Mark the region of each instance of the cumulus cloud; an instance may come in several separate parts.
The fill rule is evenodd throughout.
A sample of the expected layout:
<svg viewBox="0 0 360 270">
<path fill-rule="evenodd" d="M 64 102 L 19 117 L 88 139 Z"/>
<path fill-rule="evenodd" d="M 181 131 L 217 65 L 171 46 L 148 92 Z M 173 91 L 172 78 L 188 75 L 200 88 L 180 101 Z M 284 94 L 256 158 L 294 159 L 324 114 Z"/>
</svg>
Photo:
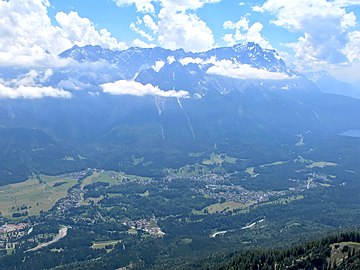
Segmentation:
<svg viewBox="0 0 360 270">
<path fill-rule="evenodd" d="M 139 39 L 134 39 L 132 43 L 133 46 L 143 48 L 152 48 L 156 47 L 156 45 L 152 43 L 148 43 L 143 41 Z"/>
<path fill-rule="evenodd" d="M 105 93 L 108 93 L 112 95 L 123 95 L 144 96 L 148 96 L 146 95 L 165 97 L 185 98 L 189 97 L 189 93 L 187 91 L 183 90 L 178 91 L 172 90 L 165 91 L 156 86 L 149 84 L 144 85 L 140 83 L 133 81 L 124 80 L 120 80 L 115 82 L 102 84 L 101 87 Z"/>
<path fill-rule="evenodd" d="M 163 7 L 169 10 L 178 11 L 195 10 L 200 8 L 204 6 L 205 4 L 216 3 L 220 2 L 222 0 L 176 0 L 178 1 L 170 0 L 160 0 L 161 3 Z"/>
<path fill-rule="evenodd" d="M 199 17 L 195 14 L 188 14 L 184 12 L 176 13 L 171 13 L 167 12 L 163 9 L 159 16 L 160 20 L 158 24 L 159 30 L 158 42 L 164 47 L 170 49 L 175 49 L 182 48 L 188 51 L 204 51 L 210 49 L 214 46 L 214 39 L 212 31 L 203 20 L 199 19 Z"/>
<path fill-rule="evenodd" d="M 353 54 L 355 52 L 350 52 L 344 48 L 351 48 L 351 40 L 354 36 L 352 29 L 356 24 L 356 17 L 354 13 L 346 10 L 346 7 L 350 5 L 360 5 L 359 1 L 345 0 L 335 0 L 331 1 L 321 0 L 300 0 L 296 1 L 278 0 L 268 0 L 261 6 L 255 6 L 253 10 L 259 12 L 268 12 L 274 15 L 275 19 L 271 22 L 292 32 L 303 34 L 296 43 L 288 45 L 294 49 L 296 58 L 299 66 L 306 67 L 307 65 L 336 64 L 343 63 L 347 61 L 351 61 L 355 58 Z"/>
<path fill-rule="evenodd" d="M 5 85 L 0 82 L 0 98 L 5 98 L 16 99 L 20 98 L 29 99 L 35 99 L 47 97 L 60 98 L 71 98 L 71 93 L 63 90 L 64 89 L 57 89 L 50 86 L 46 87 L 34 86 L 27 86 L 21 85 L 17 87 L 10 87 Z"/>
<path fill-rule="evenodd" d="M 134 24 L 136 23 L 131 23 L 130 25 L 130 29 L 149 41 L 153 41 L 154 39 L 151 35 L 142 30 L 138 27 Z"/>
<path fill-rule="evenodd" d="M 154 21 L 151 16 L 147 14 L 148 15 L 144 15 L 143 20 L 144 23 L 147 28 L 148 28 L 154 33 L 158 32 L 158 27 L 156 23 Z"/>
<path fill-rule="evenodd" d="M 206 4 L 221 2 L 221 0 L 181 0 L 177 1 L 169 0 L 114 0 L 118 6 L 131 5 L 135 5 L 138 12 L 149 13 L 152 15 L 147 14 L 130 25 L 130 29 L 146 40 L 151 41 L 155 38 L 162 47 L 169 49 L 175 49 L 182 48 L 188 51 L 202 51 L 210 49 L 214 46 L 214 39 L 212 30 L 208 27 L 206 23 L 196 15 L 194 11 L 202 7 Z M 156 15 L 153 3 L 157 2 L 160 6 L 160 10 Z M 145 4 L 153 8 L 144 9 Z"/>
<path fill-rule="evenodd" d="M 225 34 L 222 39 L 229 45 L 232 46 L 239 42 L 254 42 L 258 44 L 262 47 L 268 49 L 272 49 L 270 42 L 263 37 L 261 33 L 263 29 L 263 25 L 259 22 L 255 22 L 254 24 L 250 25 L 250 20 L 246 17 L 242 17 L 239 21 L 235 22 L 229 20 L 224 22 L 223 27 L 226 30 L 235 30 L 235 33 Z"/>
<path fill-rule="evenodd" d="M 106 29 L 96 30 L 94 24 L 89 20 L 85 18 L 81 18 L 75 11 L 68 14 L 61 12 L 56 15 L 58 26 L 53 25 L 48 15 L 49 1 L 45 0 L 35 0 L 31 1 L 15 0 L 0 1 L 0 35 L 1 39 L 0 48 L 0 65 L 35 66 L 61 66 L 69 64 L 67 60 L 57 58 L 58 54 L 74 45 L 87 45 L 85 44 L 100 45 L 109 48 L 126 48 L 125 44 L 117 41 Z"/>
<path fill-rule="evenodd" d="M 103 29 L 97 30 L 92 22 L 87 18 L 83 18 L 79 16 L 77 12 L 72 11 L 67 14 L 63 12 L 58 12 L 55 17 L 61 28 L 61 34 L 65 36 L 72 44 L 80 46 L 91 45 L 99 45 L 104 48 L 115 50 L 122 49 L 126 49 L 127 45 L 123 42 L 118 42 L 107 29 Z"/>
<path fill-rule="evenodd" d="M 359 61 L 360 57 L 360 31 L 354 31 L 348 34 L 348 36 L 349 40 L 346 46 L 342 51 L 347 57 L 351 63 L 352 62 Z"/>
<path fill-rule="evenodd" d="M 155 9 L 152 3 L 154 1 L 152 0 L 113 0 L 116 4 L 116 5 L 120 7 L 122 6 L 133 5 L 133 4 L 135 5 L 138 12 L 147 13 L 152 13 L 156 10 Z"/>
<path fill-rule="evenodd" d="M 71 98 L 71 93 L 64 90 L 60 88 L 56 88 L 49 86 L 42 86 L 42 83 L 44 83 L 52 76 L 53 72 L 51 69 L 47 69 L 47 70 L 39 72 L 34 70 L 30 70 L 27 74 L 25 74 L 16 79 L 6 80 L 0 79 L 0 98 L 19 99 L 17 98 L 30 99 L 34 99 L 46 97 L 61 98 Z"/>
</svg>

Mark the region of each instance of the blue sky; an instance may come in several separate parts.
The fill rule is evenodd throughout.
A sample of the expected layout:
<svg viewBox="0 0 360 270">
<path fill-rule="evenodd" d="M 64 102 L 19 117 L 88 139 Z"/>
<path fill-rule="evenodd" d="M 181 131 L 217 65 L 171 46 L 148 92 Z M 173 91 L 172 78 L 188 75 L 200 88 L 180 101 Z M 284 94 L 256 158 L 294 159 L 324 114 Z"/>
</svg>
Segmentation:
<svg viewBox="0 0 360 270">
<path fill-rule="evenodd" d="M 67 13 L 71 11 L 77 12 L 79 16 L 89 18 L 99 28 L 105 28 L 111 32 L 117 39 L 124 41 L 130 44 L 134 39 L 139 38 L 139 35 L 130 29 L 130 24 L 143 15 L 137 11 L 135 5 L 125 5 L 117 8 L 115 1 L 105 0 L 93 1 L 89 6 L 89 1 L 85 0 L 70 1 L 56 0 L 52 0 L 49 10 L 49 15 L 56 26 L 55 14 L 62 11 Z M 249 14 L 248 17 L 251 22 L 255 22 L 259 21 L 265 25 L 263 33 L 272 42 L 273 46 L 279 47 L 281 43 L 285 43 L 294 41 L 298 38 L 299 34 L 291 33 L 280 27 L 276 27 L 268 22 L 272 19 L 270 14 L 260 14 L 252 11 L 252 7 L 256 5 L 261 5 L 265 1 L 244 1 L 224 0 L 220 2 L 206 5 L 195 11 L 190 11 L 197 14 L 199 18 L 206 22 L 209 27 L 213 32 L 216 44 L 219 46 L 228 46 L 222 39 L 225 32 L 223 28 L 224 22 L 228 20 L 238 21 L 240 18 Z M 158 11 L 160 6 L 155 4 Z M 243 2 L 246 5 L 238 5 Z"/>
<path fill-rule="evenodd" d="M 259 0 L 249 1 L 227 0 L 99 0 L 95 1 L 83 0 L 9 0 L 0 2 L 0 32 L 3 45 L 0 49 L 0 65 L 45 66 L 51 62 L 54 66 L 57 54 L 75 45 L 83 46 L 89 44 L 117 50 L 125 49 L 132 46 L 147 47 L 159 46 L 170 49 L 183 48 L 189 51 L 203 51 L 219 46 L 230 46 L 236 43 L 251 41 L 259 43 L 262 47 L 277 50 L 289 66 L 301 72 L 321 70 L 326 70 L 344 81 L 355 81 L 360 80 L 358 73 L 360 66 L 360 0 Z"/>
</svg>

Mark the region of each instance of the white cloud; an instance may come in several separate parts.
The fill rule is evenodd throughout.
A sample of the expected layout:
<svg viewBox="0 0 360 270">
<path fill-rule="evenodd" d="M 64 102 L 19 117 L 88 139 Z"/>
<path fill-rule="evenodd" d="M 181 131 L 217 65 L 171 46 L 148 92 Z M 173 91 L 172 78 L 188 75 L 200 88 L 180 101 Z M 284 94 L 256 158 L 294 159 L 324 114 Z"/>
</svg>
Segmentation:
<svg viewBox="0 0 360 270">
<path fill-rule="evenodd" d="M 258 44 L 263 48 L 268 49 L 272 49 L 270 42 L 263 37 L 261 33 L 263 29 L 263 25 L 259 22 L 255 22 L 254 24 L 250 25 L 250 20 L 246 17 L 242 17 L 239 21 L 235 22 L 229 20 L 224 22 L 223 27 L 226 30 L 235 30 L 235 33 L 228 33 L 223 36 L 223 40 L 229 45 L 232 46 L 240 42 L 254 42 Z"/>
<path fill-rule="evenodd" d="M 216 56 L 213 56 L 207 59 L 196 58 L 188 57 L 183 58 L 178 61 L 183 65 L 187 65 L 191 63 L 199 65 L 202 67 L 202 66 L 211 64 L 212 65 L 218 65 L 218 63 L 221 63 L 217 60 Z"/>
<path fill-rule="evenodd" d="M 72 94 L 70 92 L 66 91 L 61 88 L 48 86 L 43 86 L 53 74 L 53 70 L 51 69 L 37 71 L 35 70 L 31 70 L 27 73 L 22 75 L 15 79 L 6 80 L 0 79 L 0 98 L 19 99 L 19 98 L 26 99 L 36 99 L 45 97 L 62 98 L 71 98 Z"/>
<path fill-rule="evenodd" d="M 229 20 L 224 22 L 223 27 L 225 29 L 241 29 L 248 30 L 249 28 L 249 22 L 248 18 L 244 17 L 242 17 L 239 21 L 235 22 Z"/>
<path fill-rule="evenodd" d="M 155 39 L 152 36 L 139 28 L 133 23 L 130 24 L 130 29 L 135 32 L 139 34 L 142 37 L 148 40 L 148 41 L 152 41 Z"/>
<path fill-rule="evenodd" d="M 216 75 L 238 79 L 263 80 L 282 80 L 292 78 L 288 75 L 283 73 L 273 72 L 268 71 L 264 69 L 259 69 L 251 66 L 247 64 L 242 64 L 235 61 L 229 60 L 217 60 L 215 56 L 208 59 L 186 57 L 178 61 L 183 65 L 187 65 L 193 63 L 202 66 L 211 65 L 207 72 L 209 74 Z"/>
<path fill-rule="evenodd" d="M 167 12 L 167 9 L 162 9 L 159 15 L 158 29 L 159 29 L 158 41 L 160 45 L 168 49 L 175 49 L 182 48 L 187 51 L 204 51 L 210 49 L 214 46 L 214 39 L 212 31 L 205 22 L 200 19 L 196 14 L 188 14 L 184 12 L 177 13 Z"/>
<path fill-rule="evenodd" d="M 350 62 L 355 62 L 360 60 L 360 31 L 354 31 L 350 33 L 349 33 L 348 37 L 349 41 L 346 46 L 342 51 L 347 57 L 348 58 Z"/>
<path fill-rule="evenodd" d="M 113 0 L 116 4 L 117 6 L 122 7 L 120 6 L 133 5 L 133 4 L 135 5 L 138 12 L 147 13 L 154 13 L 155 9 L 152 3 L 154 1 L 152 0 Z"/>
<path fill-rule="evenodd" d="M 73 12 L 67 14 L 60 12 L 55 16 L 60 26 L 54 26 L 48 14 L 49 2 L 45 0 L 35 0 L 31 1 L 15 0 L 0 1 L 0 65 L 31 66 L 45 66 L 54 67 L 67 65 L 69 60 L 60 59 L 56 56 L 63 51 L 75 45 L 97 44 L 109 48 L 126 48 L 125 44 L 117 41 L 106 29 L 96 30 L 92 22 L 88 19 L 79 17 L 77 13 Z"/>
<path fill-rule="evenodd" d="M 204 6 L 205 4 L 216 3 L 220 2 L 222 0 L 176 0 L 178 1 L 170 0 L 160 0 L 161 3 L 163 7 L 169 11 L 178 11 L 195 10 L 200 8 Z"/>
<path fill-rule="evenodd" d="M 58 89 L 48 86 L 50 87 L 30 86 L 25 86 L 21 85 L 17 87 L 9 87 L 1 83 L 0 84 L 0 98 L 5 98 L 16 99 L 20 98 L 29 99 L 35 99 L 47 97 L 60 98 L 71 98 L 71 93 L 63 90 L 64 89 Z"/>
<path fill-rule="evenodd" d="M 249 65 L 245 64 L 235 63 L 229 60 L 222 60 L 216 62 L 214 66 L 210 67 L 207 71 L 208 74 L 218 75 L 233 78 L 238 79 L 271 80 L 278 80 L 291 79 L 287 74 L 271 72 L 263 69 L 254 68 Z"/>
<path fill-rule="evenodd" d="M 194 64 L 196 64 L 202 66 L 208 64 L 215 64 L 217 60 L 216 59 L 215 57 L 211 57 L 210 59 L 206 60 L 204 60 L 200 58 L 185 57 L 185 58 L 179 60 L 180 63 L 185 66 L 191 63 Z"/>
<path fill-rule="evenodd" d="M 170 64 L 170 65 L 174 62 L 176 61 L 175 57 L 171 55 L 167 57 L 168 64 Z"/>
<path fill-rule="evenodd" d="M 148 28 L 154 33 L 158 32 L 158 27 L 152 18 L 152 17 L 147 14 L 148 15 L 144 15 L 143 20 L 144 23 L 147 28 Z"/>
<path fill-rule="evenodd" d="M 113 50 L 122 49 L 126 49 L 127 45 L 123 42 L 118 42 L 111 34 L 107 29 L 103 29 L 97 30 L 92 22 L 87 18 L 83 18 L 79 16 L 77 12 L 72 11 L 67 14 L 63 12 L 56 13 L 56 19 L 59 24 L 61 28 L 61 34 L 65 36 L 72 44 L 80 46 L 91 45 L 99 45 L 104 48 L 108 48 Z"/>
<path fill-rule="evenodd" d="M 351 30 L 356 24 L 356 15 L 352 12 L 348 12 L 345 7 L 351 5 L 360 5 L 360 1 L 336 0 L 331 1 L 321 0 L 300 0 L 296 1 L 280 0 L 268 0 L 261 6 L 257 6 L 253 8 L 254 11 L 263 12 L 269 12 L 275 16 L 274 24 L 294 32 L 302 34 L 296 44 L 289 44 L 294 50 L 299 65 L 307 64 L 311 64 L 310 60 L 316 65 L 323 63 L 330 64 L 337 64 L 350 60 L 347 56 L 352 54 L 348 52 L 345 56 L 343 50 L 347 45 L 351 36 Z"/>
<path fill-rule="evenodd" d="M 142 19 L 138 17 L 136 22 L 131 23 L 130 25 L 130 29 L 141 36 L 143 38 L 150 42 L 154 42 L 154 37 L 147 31 L 149 30 L 154 34 L 156 34 L 157 30 L 157 26 L 156 24 L 151 17 L 147 14 Z M 151 43 L 150 44 L 139 39 L 135 39 L 133 42 L 133 45 L 138 47 L 147 48 L 155 47 L 155 45 Z M 144 30 L 140 28 L 143 23 L 148 29 Z"/>
<path fill-rule="evenodd" d="M 132 46 L 143 48 L 152 48 L 156 47 L 156 45 L 152 43 L 148 43 L 143 41 L 139 39 L 134 39 L 132 43 L 134 45 Z"/>
<path fill-rule="evenodd" d="M 171 90 L 166 91 L 162 90 L 156 86 L 149 84 L 144 85 L 134 81 L 120 80 L 115 82 L 102 84 L 101 87 L 105 93 L 108 93 L 114 95 L 123 95 L 144 96 L 148 95 L 155 96 L 166 97 L 185 98 L 189 97 L 189 92 L 182 90 L 179 91 Z"/>
<path fill-rule="evenodd" d="M 164 67 L 165 63 L 164 61 L 156 61 L 154 65 L 151 67 L 155 70 L 154 71 L 158 72 Z"/>
<path fill-rule="evenodd" d="M 355 62 L 351 63 L 351 65 L 333 65 L 327 66 L 326 70 L 334 76 L 339 79 L 348 82 L 358 82 L 359 80 L 360 61 Z"/>
<path fill-rule="evenodd" d="M 6 81 L 0 78 L 0 98 L 5 98 L 16 99 L 20 98 L 29 99 L 34 99 L 46 97 L 63 98 L 71 98 L 71 93 L 64 90 L 60 88 L 56 88 L 49 86 L 42 86 L 42 83 L 44 83 L 52 76 L 53 72 L 51 69 L 47 69 L 47 70 L 39 72 L 31 69 L 28 73 L 23 75 L 16 79 L 8 80 Z"/>
<path fill-rule="evenodd" d="M 344 7 L 356 5 L 360 5 L 359 0 L 333 0 L 333 4 L 337 6 Z"/>
<path fill-rule="evenodd" d="M 37 71 L 35 70 L 31 70 L 27 73 L 19 76 L 18 78 L 14 79 L 12 79 L 6 82 L 4 80 L 3 83 L 5 85 L 9 85 L 18 87 L 21 86 L 37 86 L 42 84 L 46 82 L 53 74 L 53 70 L 51 69 L 47 69 L 45 70 L 41 70 Z"/>
<path fill-rule="evenodd" d="M 138 12 L 151 13 L 152 17 L 148 14 L 144 15 L 142 19 L 138 19 L 135 23 L 131 24 L 131 29 L 142 37 L 152 42 L 153 34 L 161 46 L 168 49 L 175 49 L 182 48 L 188 51 L 202 51 L 210 49 L 214 46 L 214 39 L 212 30 L 208 27 L 206 23 L 193 12 L 207 4 L 220 2 L 221 0 L 140 0 L 114 0 L 118 6 L 131 5 L 135 5 Z M 156 15 L 154 5 L 155 2 L 159 3 L 160 7 L 160 11 Z M 150 7 L 151 4 L 152 8 L 145 9 L 144 6 Z M 140 27 L 144 25 L 144 29 Z"/>
</svg>

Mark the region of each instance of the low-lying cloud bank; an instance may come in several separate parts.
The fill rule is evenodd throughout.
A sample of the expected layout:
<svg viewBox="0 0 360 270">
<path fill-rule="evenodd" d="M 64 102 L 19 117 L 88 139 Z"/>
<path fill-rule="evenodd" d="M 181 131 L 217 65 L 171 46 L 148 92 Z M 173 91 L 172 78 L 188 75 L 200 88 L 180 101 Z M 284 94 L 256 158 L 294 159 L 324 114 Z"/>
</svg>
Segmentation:
<svg viewBox="0 0 360 270">
<path fill-rule="evenodd" d="M 160 89 L 159 87 L 148 84 L 144 85 L 140 83 L 134 81 L 122 80 L 110 83 L 107 83 L 100 85 L 104 92 L 113 95 L 124 95 L 143 96 L 150 95 L 155 96 L 166 97 L 185 98 L 189 97 L 189 93 L 187 91 L 183 90 L 178 91 L 174 90 L 170 90 L 166 91 Z"/>
<path fill-rule="evenodd" d="M 5 85 L 0 82 L 0 98 L 5 98 L 16 99 L 20 98 L 27 99 L 35 99 L 47 97 L 60 98 L 71 98 L 71 93 L 63 90 L 64 89 L 59 89 L 51 87 L 32 86 L 28 86 L 20 85 L 21 86 L 10 87 Z"/>
<path fill-rule="evenodd" d="M 277 72 L 271 72 L 265 69 L 259 69 L 251 66 L 247 64 L 243 64 L 229 60 L 218 60 L 214 57 L 205 60 L 198 58 L 187 57 L 179 61 L 184 65 L 192 63 L 200 65 L 211 65 L 207 72 L 209 74 L 216 75 L 238 79 L 261 80 L 283 80 L 292 78 L 288 74 Z"/>
<path fill-rule="evenodd" d="M 267 71 L 268 70 L 255 68 L 247 64 L 243 64 L 235 63 L 229 60 L 222 60 L 216 63 L 218 64 L 211 67 L 207 70 L 208 74 L 218 75 L 238 79 L 247 79 L 270 80 L 284 80 L 291 78 L 287 74 Z"/>
<path fill-rule="evenodd" d="M 0 98 L 19 99 L 19 98 L 28 99 L 35 99 L 47 97 L 60 98 L 71 98 L 73 94 L 61 88 L 49 86 L 43 86 L 43 83 L 47 81 L 53 74 L 53 72 L 50 68 L 42 72 L 38 72 L 34 70 L 31 70 L 26 74 L 21 75 L 19 78 L 9 80 L 5 80 L 0 77 Z"/>
</svg>

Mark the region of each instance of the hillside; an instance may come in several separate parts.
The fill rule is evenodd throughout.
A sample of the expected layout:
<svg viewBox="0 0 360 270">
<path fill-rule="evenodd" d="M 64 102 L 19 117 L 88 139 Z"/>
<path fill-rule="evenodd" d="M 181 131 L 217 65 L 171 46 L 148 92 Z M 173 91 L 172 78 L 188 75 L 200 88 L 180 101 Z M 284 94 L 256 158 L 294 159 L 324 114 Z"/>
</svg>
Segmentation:
<svg viewBox="0 0 360 270">
<path fill-rule="evenodd" d="M 287 269 L 291 270 L 300 269 L 326 269 L 330 270 L 351 269 L 359 269 L 360 263 L 360 233 L 355 231 L 353 232 L 341 233 L 323 238 L 314 242 L 310 242 L 295 246 L 288 249 L 280 250 L 263 250 L 242 252 L 236 255 L 234 259 L 231 259 L 229 263 L 219 267 L 213 267 L 222 270 L 240 270 L 251 269 L 274 270 Z"/>
</svg>

